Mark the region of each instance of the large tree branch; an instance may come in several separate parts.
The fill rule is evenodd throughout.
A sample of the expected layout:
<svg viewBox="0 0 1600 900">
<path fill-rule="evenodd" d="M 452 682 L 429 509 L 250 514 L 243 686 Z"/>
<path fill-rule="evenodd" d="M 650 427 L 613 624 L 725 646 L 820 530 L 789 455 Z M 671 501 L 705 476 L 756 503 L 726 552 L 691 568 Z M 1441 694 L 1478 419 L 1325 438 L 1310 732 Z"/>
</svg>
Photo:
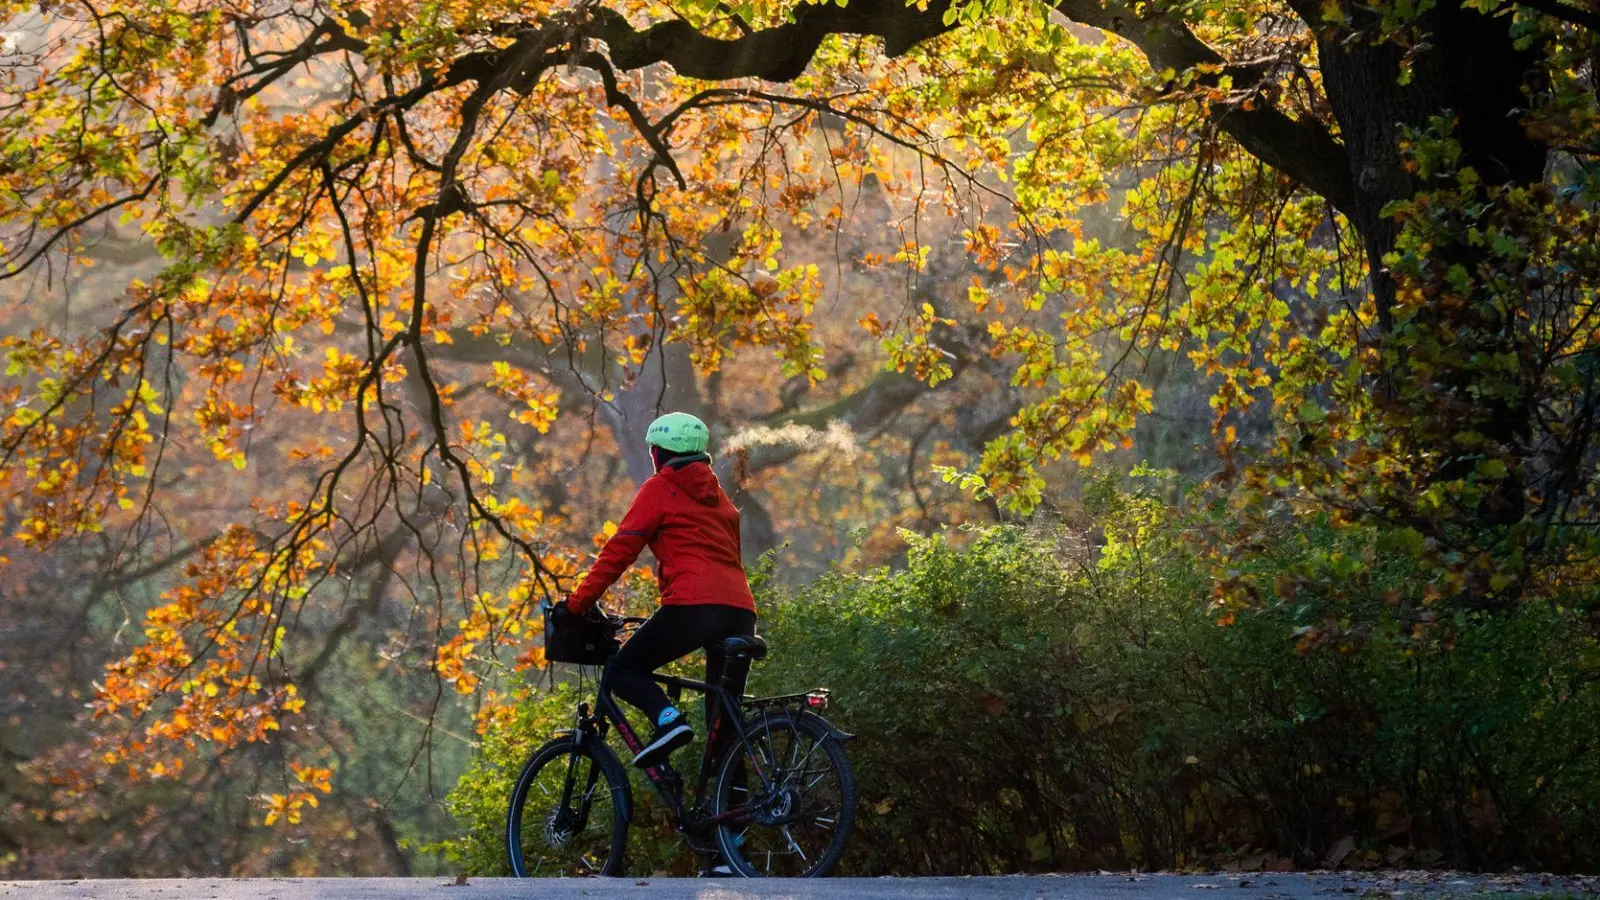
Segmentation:
<svg viewBox="0 0 1600 900">
<path fill-rule="evenodd" d="M 776 27 L 752 31 L 730 40 L 706 36 L 684 20 L 663 21 L 638 31 L 621 14 L 599 7 L 592 13 L 597 27 L 590 32 L 609 46 L 611 59 L 618 69 L 632 70 L 663 62 L 670 64 L 679 75 L 711 81 L 756 78 L 774 82 L 790 82 L 802 74 L 824 40 L 833 33 L 883 37 L 890 56 L 902 54 L 918 43 L 950 30 L 941 19 L 948 2 L 933 2 L 925 12 L 898 0 L 857 0 L 844 7 L 831 4 L 798 6 L 792 22 Z"/>
<path fill-rule="evenodd" d="M 815 430 L 823 430 L 835 422 L 857 431 L 865 429 L 879 431 L 911 405 L 934 390 L 925 381 L 909 373 L 886 370 L 880 372 L 864 385 L 832 402 L 812 409 L 780 416 L 770 421 L 772 425 L 796 425 Z M 790 441 L 769 442 L 758 441 L 741 451 L 744 456 L 740 467 L 746 475 L 784 464 L 808 451 L 807 446 Z M 934 336 L 934 344 L 945 352 L 951 375 L 943 383 L 952 383 L 981 356 L 979 336 L 947 329 L 944 334 Z"/>
<path fill-rule="evenodd" d="M 1355 193 L 1347 149 L 1319 122 L 1294 119 L 1258 96 L 1248 106 L 1242 102 L 1225 106 L 1216 115 L 1216 124 L 1254 156 L 1328 200 L 1336 208 L 1347 214 L 1353 206 Z M 1149 11 L 1141 15 L 1118 3 L 1102 3 L 1095 0 L 1059 0 L 1055 8 L 1074 21 L 1120 35 L 1139 48 L 1155 68 L 1200 72 L 1195 83 L 1216 88 L 1226 77 L 1236 91 L 1248 92 L 1269 74 L 1261 65 L 1232 64 L 1194 34 L 1177 14 Z"/>
<path fill-rule="evenodd" d="M 799 7 L 792 23 L 724 39 L 706 36 L 681 19 L 636 29 L 620 14 L 603 8 L 595 10 L 591 35 L 608 43 L 613 64 L 624 71 L 665 62 L 683 76 L 719 81 L 750 77 L 785 83 L 801 76 L 823 41 L 831 34 L 852 34 L 883 37 L 889 55 L 902 54 L 919 43 L 952 30 L 943 21 L 950 0 L 935 0 L 921 10 L 900 0 L 854 0 L 847 6 L 819 5 Z M 1259 159 L 1327 199 L 1336 208 L 1348 212 L 1355 194 L 1346 148 L 1318 122 L 1292 118 L 1259 96 L 1249 104 L 1229 104 L 1216 115 L 1218 126 Z M 1179 15 L 1150 7 L 1137 13 L 1122 3 L 1087 0 L 1058 0 L 1052 7 L 1074 21 L 1121 36 L 1140 48 L 1155 69 L 1200 70 L 1199 84 L 1215 87 L 1228 77 L 1236 90 L 1249 91 L 1268 74 L 1258 65 L 1233 65 L 1193 34 Z"/>
<path fill-rule="evenodd" d="M 1516 0 L 1517 4 L 1537 11 L 1554 18 L 1595 31 L 1600 31 L 1600 15 L 1590 10 L 1569 5 L 1558 0 Z"/>
</svg>

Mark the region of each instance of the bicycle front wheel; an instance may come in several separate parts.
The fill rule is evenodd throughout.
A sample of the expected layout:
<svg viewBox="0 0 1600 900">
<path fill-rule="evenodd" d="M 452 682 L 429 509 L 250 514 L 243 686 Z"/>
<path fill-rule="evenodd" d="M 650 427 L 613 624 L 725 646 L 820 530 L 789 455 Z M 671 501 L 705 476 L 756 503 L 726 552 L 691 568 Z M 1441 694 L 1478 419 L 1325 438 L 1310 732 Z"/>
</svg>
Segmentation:
<svg viewBox="0 0 1600 900">
<path fill-rule="evenodd" d="M 507 824 L 507 849 L 514 877 L 565 877 L 622 874 L 627 832 L 627 782 L 618 762 L 609 752 L 579 742 L 575 736 L 562 736 L 541 747 L 525 765 L 514 787 Z"/>
<path fill-rule="evenodd" d="M 830 873 L 842 856 L 853 822 L 855 791 L 853 775 L 840 743 L 825 720 L 811 713 L 783 714 L 748 723 L 748 747 L 735 742 L 720 766 L 715 795 L 715 813 L 743 812 L 717 827 L 718 844 L 731 868 L 745 877 L 819 877 Z"/>
</svg>

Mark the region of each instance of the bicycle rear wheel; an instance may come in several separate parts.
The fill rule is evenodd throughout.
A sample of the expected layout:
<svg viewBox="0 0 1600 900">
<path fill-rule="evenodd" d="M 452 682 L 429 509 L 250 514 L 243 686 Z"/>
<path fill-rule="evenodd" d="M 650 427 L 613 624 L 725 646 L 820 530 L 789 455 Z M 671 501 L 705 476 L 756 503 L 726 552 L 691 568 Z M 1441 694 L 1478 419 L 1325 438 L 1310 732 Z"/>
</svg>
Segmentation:
<svg viewBox="0 0 1600 900">
<path fill-rule="evenodd" d="M 626 777 L 614 756 L 587 743 L 580 745 L 574 735 L 556 738 L 539 749 L 525 765 L 513 790 L 507 825 L 507 848 L 514 877 L 563 877 L 622 874 L 627 832 L 628 801 Z"/>
<path fill-rule="evenodd" d="M 853 824 L 855 793 L 853 775 L 839 740 L 833 737 L 833 729 L 817 715 L 784 713 L 747 724 L 749 747 L 735 743 L 721 763 L 715 791 L 715 813 L 746 809 L 749 813 L 717 827 L 718 844 L 731 869 L 746 877 L 820 877 L 832 871 L 842 855 Z"/>
</svg>

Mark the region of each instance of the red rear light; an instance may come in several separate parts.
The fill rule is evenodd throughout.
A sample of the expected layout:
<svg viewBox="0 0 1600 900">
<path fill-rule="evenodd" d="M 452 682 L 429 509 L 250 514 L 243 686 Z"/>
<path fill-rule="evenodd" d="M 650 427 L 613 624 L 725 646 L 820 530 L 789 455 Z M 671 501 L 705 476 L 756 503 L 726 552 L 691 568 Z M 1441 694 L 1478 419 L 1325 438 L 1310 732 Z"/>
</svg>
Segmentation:
<svg viewBox="0 0 1600 900">
<path fill-rule="evenodd" d="M 828 704 L 828 696 L 825 694 L 807 694 L 806 699 L 807 705 L 811 708 L 818 709 L 827 708 Z"/>
</svg>

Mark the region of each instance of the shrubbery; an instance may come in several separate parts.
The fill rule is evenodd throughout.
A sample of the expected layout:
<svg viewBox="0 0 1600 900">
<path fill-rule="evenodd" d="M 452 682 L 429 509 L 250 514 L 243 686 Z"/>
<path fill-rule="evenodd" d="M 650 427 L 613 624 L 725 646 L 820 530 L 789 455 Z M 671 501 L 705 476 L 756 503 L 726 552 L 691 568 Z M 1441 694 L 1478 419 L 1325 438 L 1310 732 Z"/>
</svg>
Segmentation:
<svg viewBox="0 0 1600 900">
<path fill-rule="evenodd" d="M 1414 590 L 1415 575 L 1352 532 L 1303 523 L 1237 561 L 1241 571 L 1272 574 L 1319 570 L 1330 556 L 1362 561 L 1331 600 L 1307 580 L 1293 595 L 1219 621 L 1211 609 L 1213 575 L 1185 539 L 1194 523 L 1151 498 L 1100 487 L 1089 502 L 1095 530 L 994 528 L 911 540 L 908 564 L 901 570 L 838 571 L 797 592 L 765 591 L 763 630 L 775 651 L 752 682 L 764 693 L 826 684 L 835 691 L 831 718 L 859 736 L 849 749 L 859 780 L 860 816 L 844 868 L 855 874 L 934 874 L 1173 866 L 1444 865 L 1570 869 L 1600 865 L 1600 686 L 1600 655 L 1587 614 L 1552 602 L 1529 602 L 1510 614 L 1461 613 L 1421 631 L 1391 611 L 1396 593 Z M 469 833 L 462 846 L 472 871 L 498 872 L 505 795 L 526 748 L 570 715 L 573 698 L 566 691 L 528 707 L 486 743 L 482 759 L 453 797 Z M 646 812 L 630 849 L 642 868 L 689 865 L 673 836 Z M 1343 615 L 1340 638 L 1305 641 L 1313 628 Z"/>
</svg>

